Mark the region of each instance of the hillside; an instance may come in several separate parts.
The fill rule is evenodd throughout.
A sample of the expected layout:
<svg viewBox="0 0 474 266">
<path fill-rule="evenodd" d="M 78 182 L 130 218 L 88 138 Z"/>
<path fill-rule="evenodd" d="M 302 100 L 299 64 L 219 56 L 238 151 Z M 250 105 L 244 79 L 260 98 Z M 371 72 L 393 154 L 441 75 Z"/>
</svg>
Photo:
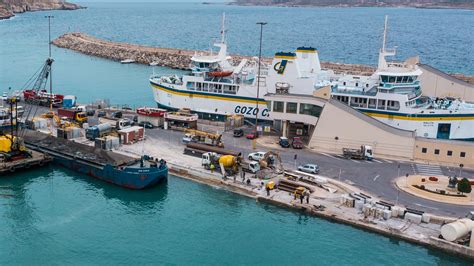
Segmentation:
<svg viewBox="0 0 474 266">
<path fill-rule="evenodd" d="M 0 0 L 0 19 L 6 19 L 12 17 L 16 13 L 21 13 L 30 11 L 53 10 L 72 10 L 82 8 L 78 5 L 60 0 Z"/>
<path fill-rule="evenodd" d="M 398 0 L 236 0 L 232 4 L 243 5 L 263 5 L 286 6 L 317 6 L 340 7 L 368 7 L 372 6 L 377 7 L 406 7 L 429 8 L 459 8 L 474 9 L 474 1 L 470 0 Z"/>
</svg>

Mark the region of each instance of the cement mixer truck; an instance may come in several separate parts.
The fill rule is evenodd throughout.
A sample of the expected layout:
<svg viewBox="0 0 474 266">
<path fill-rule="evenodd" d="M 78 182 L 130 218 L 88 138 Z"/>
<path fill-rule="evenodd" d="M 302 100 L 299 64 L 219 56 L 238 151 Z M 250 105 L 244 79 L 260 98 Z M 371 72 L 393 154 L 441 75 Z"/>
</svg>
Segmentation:
<svg viewBox="0 0 474 266">
<path fill-rule="evenodd" d="M 210 170 L 218 170 L 225 176 L 231 175 L 235 175 L 238 171 L 240 166 L 245 167 L 244 171 L 246 170 L 250 172 L 254 173 L 260 170 L 260 166 L 258 162 L 251 162 L 247 163 L 242 161 L 240 157 L 232 155 L 221 155 L 217 153 L 213 152 L 207 152 L 202 154 L 202 165 L 205 169 Z"/>
</svg>

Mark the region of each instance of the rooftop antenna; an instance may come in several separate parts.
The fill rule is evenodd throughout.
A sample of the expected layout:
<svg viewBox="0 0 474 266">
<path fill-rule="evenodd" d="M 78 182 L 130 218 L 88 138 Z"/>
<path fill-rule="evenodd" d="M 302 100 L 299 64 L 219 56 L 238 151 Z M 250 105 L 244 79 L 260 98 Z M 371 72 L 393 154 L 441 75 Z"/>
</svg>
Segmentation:
<svg viewBox="0 0 474 266">
<path fill-rule="evenodd" d="M 385 22 L 384 26 L 383 39 L 382 52 L 385 52 L 386 48 L 386 39 L 388 24 L 388 15 L 385 15 Z"/>
</svg>

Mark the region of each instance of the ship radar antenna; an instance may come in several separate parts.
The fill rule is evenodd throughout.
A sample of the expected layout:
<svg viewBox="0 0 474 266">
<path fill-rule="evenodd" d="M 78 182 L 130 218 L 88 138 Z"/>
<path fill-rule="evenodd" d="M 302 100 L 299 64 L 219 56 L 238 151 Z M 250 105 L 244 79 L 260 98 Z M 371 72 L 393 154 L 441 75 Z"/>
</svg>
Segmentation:
<svg viewBox="0 0 474 266">
<path fill-rule="evenodd" d="M 221 43 L 225 43 L 225 35 L 226 31 L 225 26 L 225 13 L 224 11 L 222 16 L 221 35 Z"/>
</svg>

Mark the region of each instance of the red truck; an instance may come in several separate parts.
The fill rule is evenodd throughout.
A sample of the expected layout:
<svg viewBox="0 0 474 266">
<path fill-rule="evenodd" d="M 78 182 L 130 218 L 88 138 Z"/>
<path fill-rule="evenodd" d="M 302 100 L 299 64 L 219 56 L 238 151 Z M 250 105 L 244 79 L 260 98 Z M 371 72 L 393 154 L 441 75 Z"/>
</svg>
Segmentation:
<svg viewBox="0 0 474 266">
<path fill-rule="evenodd" d="M 85 112 L 81 112 L 80 110 L 70 109 L 65 109 L 62 108 L 58 109 L 58 115 L 60 118 L 64 117 L 68 119 L 69 120 L 74 121 L 80 124 L 87 122 L 87 116 Z"/>
<path fill-rule="evenodd" d="M 292 141 L 292 147 L 295 149 L 302 149 L 303 147 L 303 143 L 300 137 L 294 137 Z"/>
</svg>

